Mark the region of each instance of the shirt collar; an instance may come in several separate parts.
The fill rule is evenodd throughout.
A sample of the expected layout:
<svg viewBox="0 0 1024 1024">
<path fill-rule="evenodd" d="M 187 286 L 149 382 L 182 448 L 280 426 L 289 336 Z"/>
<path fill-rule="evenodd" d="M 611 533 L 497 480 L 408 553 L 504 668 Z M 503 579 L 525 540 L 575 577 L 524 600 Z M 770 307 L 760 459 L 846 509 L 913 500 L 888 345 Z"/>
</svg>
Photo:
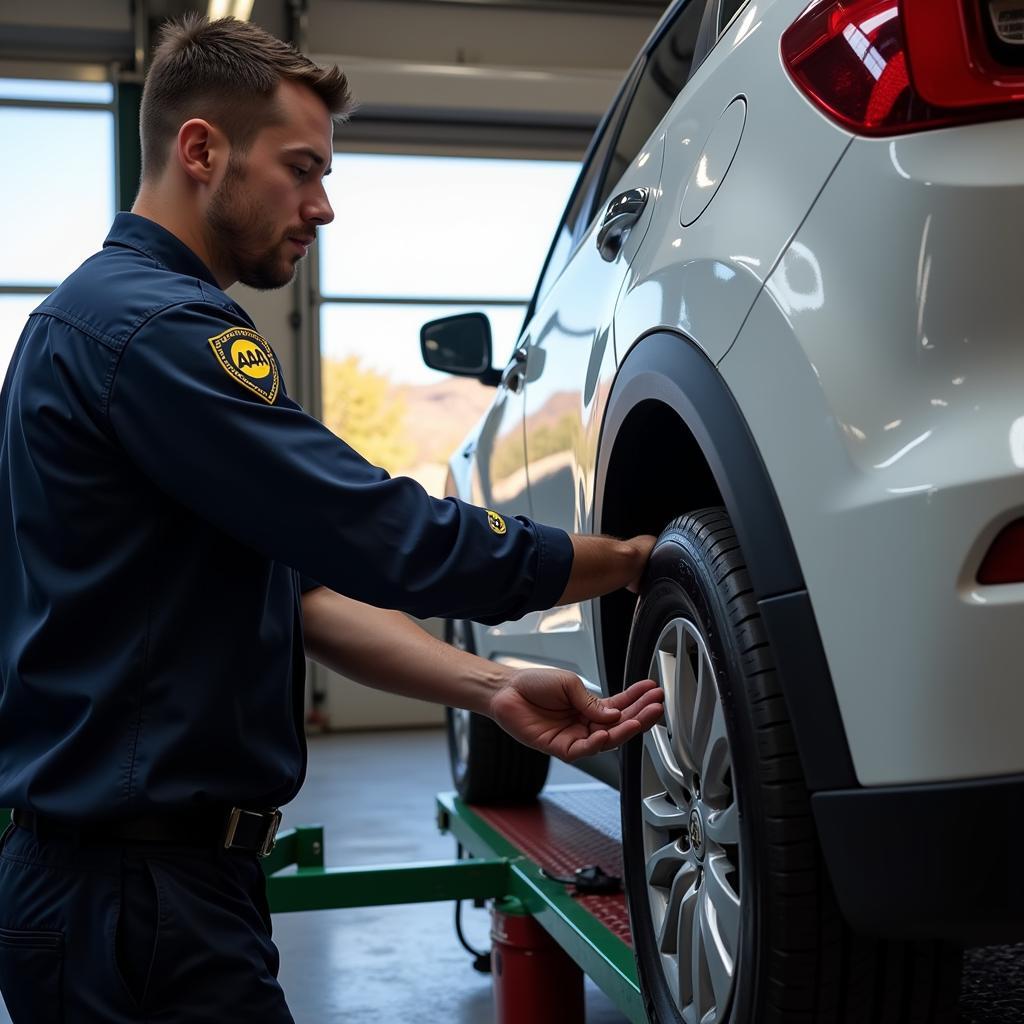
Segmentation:
<svg viewBox="0 0 1024 1024">
<path fill-rule="evenodd" d="M 211 271 L 195 252 L 168 230 L 147 218 L 127 212 L 118 212 L 103 246 L 116 245 L 128 247 L 147 255 L 170 270 L 205 281 L 214 286 L 219 287 Z"/>
</svg>

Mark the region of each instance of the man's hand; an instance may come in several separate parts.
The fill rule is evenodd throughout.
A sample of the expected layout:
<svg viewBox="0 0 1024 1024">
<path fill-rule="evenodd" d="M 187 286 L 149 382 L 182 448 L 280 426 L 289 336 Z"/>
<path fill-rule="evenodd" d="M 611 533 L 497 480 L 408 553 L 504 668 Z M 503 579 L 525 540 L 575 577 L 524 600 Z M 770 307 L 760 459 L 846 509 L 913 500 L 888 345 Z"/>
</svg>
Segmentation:
<svg viewBox="0 0 1024 1024">
<path fill-rule="evenodd" d="M 490 701 L 490 715 L 509 734 L 526 745 L 569 762 L 616 747 L 654 725 L 661 717 L 663 692 L 653 680 L 640 680 L 621 693 L 606 699 L 599 698 L 588 692 L 576 675 L 567 671 L 540 668 L 514 671 L 503 686 L 495 692 Z"/>
<path fill-rule="evenodd" d="M 631 582 L 627 584 L 627 589 L 635 593 L 639 592 L 639 587 L 643 570 L 646 566 L 652 551 L 657 541 L 657 537 L 650 535 L 638 535 L 625 542 L 633 547 L 642 569 Z"/>
</svg>

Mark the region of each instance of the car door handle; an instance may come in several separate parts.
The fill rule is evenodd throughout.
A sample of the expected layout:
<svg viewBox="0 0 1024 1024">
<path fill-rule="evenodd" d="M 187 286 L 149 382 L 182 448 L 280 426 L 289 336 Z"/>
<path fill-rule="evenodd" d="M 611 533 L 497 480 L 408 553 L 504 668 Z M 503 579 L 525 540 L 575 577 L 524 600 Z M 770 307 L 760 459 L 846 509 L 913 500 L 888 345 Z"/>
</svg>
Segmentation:
<svg viewBox="0 0 1024 1024">
<path fill-rule="evenodd" d="M 514 393 L 519 391 L 524 379 L 528 357 L 528 351 L 525 346 L 516 349 L 510 362 L 503 372 L 500 383 Z"/>
<path fill-rule="evenodd" d="M 638 187 L 621 193 L 612 199 L 607 206 L 597 237 L 597 246 L 603 259 L 610 262 L 617 257 L 627 233 L 639 220 L 646 206 L 650 191 L 647 187 Z"/>
</svg>

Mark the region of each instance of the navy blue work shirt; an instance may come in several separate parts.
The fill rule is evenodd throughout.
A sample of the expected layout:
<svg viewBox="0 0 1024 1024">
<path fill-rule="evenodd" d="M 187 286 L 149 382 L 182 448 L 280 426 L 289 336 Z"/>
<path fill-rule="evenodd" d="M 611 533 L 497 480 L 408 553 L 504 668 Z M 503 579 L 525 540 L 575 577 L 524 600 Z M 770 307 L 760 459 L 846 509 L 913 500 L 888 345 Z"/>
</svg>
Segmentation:
<svg viewBox="0 0 1024 1024">
<path fill-rule="evenodd" d="M 140 216 L 119 213 L 102 251 L 85 262 L 33 312 L 13 354 L 0 400 L 0 803 L 66 819 L 113 819 L 205 805 L 277 806 L 294 797 L 304 776 L 303 694 L 304 664 L 300 591 L 320 583 L 357 600 L 413 613 L 496 622 L 555 604 L 567 581 L 573 553 L 566 533 L 450 499 L 433 499 L 411 478 L 394 478 L 368 463 L 287 396 L 276 356 L 243 310 L 218 287 L 205 264 L 170 232 Z"/>
</svg>

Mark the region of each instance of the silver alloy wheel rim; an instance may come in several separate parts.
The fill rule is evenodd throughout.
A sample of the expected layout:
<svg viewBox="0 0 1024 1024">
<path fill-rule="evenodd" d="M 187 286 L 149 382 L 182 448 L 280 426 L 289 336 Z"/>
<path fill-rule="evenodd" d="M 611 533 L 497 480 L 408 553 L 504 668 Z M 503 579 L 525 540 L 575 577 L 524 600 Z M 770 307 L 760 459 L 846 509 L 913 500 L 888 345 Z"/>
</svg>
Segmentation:
<svg viewBox="0 0 1024 1024">
<path fill-rule="evenodd" d="M 457 759 L 460 773 L 464 771 L 468 763 L 469 753 L 470 712 L 464 709 L 452 708 L 452 721 Z"/>
<path fill-rule="evenodd" d="M 726 1018 L 734 984 L 741 918 L 739 821 L 733 781 L 732 756 L 714 670 L 705 641 L 695 624 L 682 617 L 672 620 L 661 633 L 650 665 L 650 675 L 665 691 L 665 719 L 644 736 L 641 775 L 644 855 L 651 915 L 663 972 L 682 1018 L 688 1024 L 721 1024 Z"/>
<path fill-rule="evenodd" d="M 471 712 L 461 708 L 452 708 L 452 724 L 457 764 L 457 772 L 460 776 L 465 773 L 470 755 L 470 732 Z M 463 622 L 452 622 L 451 645 L 460 650 L 467 650 L 465 631 L 468 627 Z"/>
</svg>

